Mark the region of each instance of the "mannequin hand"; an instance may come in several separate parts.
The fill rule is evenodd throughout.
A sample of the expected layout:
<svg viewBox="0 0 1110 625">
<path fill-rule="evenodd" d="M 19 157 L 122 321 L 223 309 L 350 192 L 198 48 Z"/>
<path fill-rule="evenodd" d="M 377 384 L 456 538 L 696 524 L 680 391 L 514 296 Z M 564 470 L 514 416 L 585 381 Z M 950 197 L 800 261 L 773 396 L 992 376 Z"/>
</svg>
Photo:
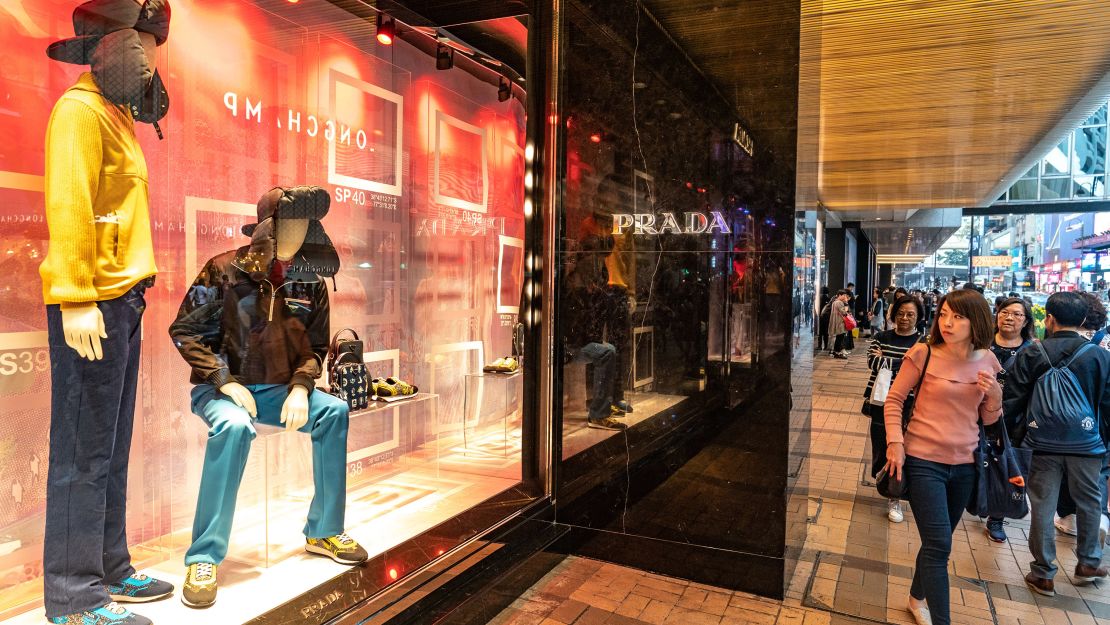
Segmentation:
<svg viewBox="0 0 1110 625">
<path fill-rule="evenodd" d="M 230 382 L 220 387 L 220 392 L 227 396 L 235 403 L 248 412 L 249 416 L 253 419 L 257 417 L 257 410 L 255 401 L 253 396 L 247 388 L 236 382 Z"/>
<path fill-rule="evenodd" d="M 93 361 L 101 360 L 103 355 L 101 339 L 107 337 L 103 316 L 98 306 L 94 302 L 92 305 L 73 308 L 62 308 L 62 325 L 66 342 L 68 346 L 77 351 L 80 357 Z"/>
<path fill-rule="evenodd" d="M 298 430 L 306 424 L 308 419 L 308 390 L 301 386 L 297 385 L 292 387 L 283 405 L 281 413 L 280 421 L 285 424 L 287 430 Z"/>
</svg>

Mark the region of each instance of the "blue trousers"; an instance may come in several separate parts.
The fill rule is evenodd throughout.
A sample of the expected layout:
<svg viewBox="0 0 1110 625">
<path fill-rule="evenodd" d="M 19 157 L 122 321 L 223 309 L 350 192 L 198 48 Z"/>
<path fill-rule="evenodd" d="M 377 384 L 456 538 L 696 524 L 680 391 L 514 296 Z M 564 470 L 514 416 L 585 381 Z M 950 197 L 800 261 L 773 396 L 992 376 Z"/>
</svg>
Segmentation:
<svg viewBox="0 0 1110 625">
<path fill-rule="evenodd" d="M 948 465 L 908 456 L 903 469 L 910 485 L 909 499 L 921 541 L 921 546 L 918 553 L 910 593 L 915 599 L 926 600 L 934 625 L 950 625 L 949 581 L 947 567 L 952 548 L 952 536 L 970 498 L 975 478 L 973 464 Z"/>
<path fill-rule="evenodd" d="M 119 298 L 98 302 L 108 337 L 102 340 L 103 360 L 91 361 L 82 358 L 65 341 L 60 308 L 56 305 L 47 306 L 48 337 L 51 366 L 51 410 L 44 557 L 44 602 L 48 619 L 100 607 L 111 601 L 103 585 L 118 582 L 134 573 L 127 545 L 125 521 L 128 461 L 131 442 L 141 345 L 139 328 L 146 304 L 144 294 L 149 282 L 145 281 Z"/>
<path fill-rule="evenodd" d="M 245 469 L 251 443 L 256 435 L 254 423 L 247 412 L 210 385 L 197 385 L 192 392 L 192 410 L 210 427 L 192 533 L 192 543 L 185 557 L 186 565 L 202 562 L 218 564 L 226 557 L 238 491 Z M 307 538 L 324 538 L 344 532 L 346 485 L 346 466 L 349 411 L 345 402 L 324 392 L 314 391 L 310 394 L 308 422 L 298 431 L 310 434 L 312 443 L 313 474 L 315 490 L 304 531 Z M 280 412 L 288 394 L 287 385 L 246 385 L 256 401 L 258 423 L 280 426 Z"/>
</svg>

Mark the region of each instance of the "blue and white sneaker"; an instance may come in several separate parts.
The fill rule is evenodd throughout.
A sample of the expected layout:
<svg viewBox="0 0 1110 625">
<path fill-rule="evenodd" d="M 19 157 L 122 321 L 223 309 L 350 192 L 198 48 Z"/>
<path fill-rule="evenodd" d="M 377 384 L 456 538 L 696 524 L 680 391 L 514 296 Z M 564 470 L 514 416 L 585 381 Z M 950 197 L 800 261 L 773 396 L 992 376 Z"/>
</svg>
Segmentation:
<svg viewBox="0 0 1110 625">
<path fill-rule="evenodd" d="M 174 588 L 172 584 L 140 573 L 136 573 L 117 583 L 107 585 L 106 589 L 112 601 L 138 603 L 154 601 L 172 595 Z"/>
<path fill-rule="evenodd" d="M 152 620 L 131 612 L 114 601 L 99 608 L 60 617 L 49 618 L 48 622 L 57 625 L 152 625 Z"/>
</svg>

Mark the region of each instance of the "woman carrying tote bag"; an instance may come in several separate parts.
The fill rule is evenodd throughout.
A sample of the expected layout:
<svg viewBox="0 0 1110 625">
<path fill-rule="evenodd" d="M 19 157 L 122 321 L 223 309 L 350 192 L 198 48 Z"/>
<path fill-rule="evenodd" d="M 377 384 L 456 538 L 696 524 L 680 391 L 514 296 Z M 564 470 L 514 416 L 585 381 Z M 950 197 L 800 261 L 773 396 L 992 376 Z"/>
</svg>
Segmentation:
<svg viewBox="0 0 1110 625">
<path fill-rule="evenodd" d="M 896 478 L 904 477 L 908 483 L 909 499 L 921 540 L 907 607 L 919 625 L 950 625 L 948 565 L 953 533 L 972 494 L 975 476 L 973 454 L 979 443 L 979 419 L 988 427 L 997 423 L 1001 415 L 1002 390 L 995 376 L 1002 368 L 990 348 L 995 330 L 988 302 L 977 291 L 961 289 L 943 296 L 929 333 L 931 352 L 927 373 L 920 375 L 929 349 L 921 344 L 908 350 L 884 404 L 887 445 L 888 471 Z M 920 389 L 911 418 L 903 436 L 902 411 L 904 401 L 920 379 Z"/>
<path fill-rule="evenodd" d="M 868 352 L 868 363 L 871 373 L 864 395 L 865 400 L 863 413 L 871 418 L 870 435 L 872 450 L 871 476 L 876 476 L 887 464 L 886 451 L 887 442 L 884 418 L 884 405 L 891 382 L 898 373 L 906 352 L 922 338 L 916 330 L 916 323 L 923 310 L 920 304 L 913 297 L 902 297 L 893 304 L 894 329 L 878 332 L 872 340 Z M 888 519 L 893 523 L 900 523 L 904 520 L 901 499 L 891 497 L 888 501 Z M 882 323 L 883 316 L 874 317 Z"/>
</svg>

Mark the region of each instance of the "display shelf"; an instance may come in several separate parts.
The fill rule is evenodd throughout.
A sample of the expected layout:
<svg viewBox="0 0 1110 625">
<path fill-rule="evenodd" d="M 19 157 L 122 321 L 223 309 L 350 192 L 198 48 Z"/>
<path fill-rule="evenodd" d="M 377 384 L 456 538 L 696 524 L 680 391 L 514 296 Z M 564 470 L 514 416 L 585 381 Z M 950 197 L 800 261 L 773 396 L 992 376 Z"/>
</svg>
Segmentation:
<svg viewBox="0 0 1110 625">
<path fill-rule="evenodd" d="M 510 444 L 512 427 L 519 422 L 523 387 L 522 369 L 511 374 L 487 372 L 464 375 L 463 451 L 467 454 L 489 455 L 508 457 L 515 447 Z"/>
<path fill-rule="evenodd" d="M 307 433 L 287 431 L 283 428 L 256 424 L 256 435 L 240 489 L 228 558 L 254 566 L 269 567 L 304 550 L 303 529 L 314 490 L 311 439 Z M 347 478 L 348 508 L 351 509 L 350 494 L 358 487 L 366 498 L 377 482 L 386 480 L 408 468 L 437 462 L 439 455 L 435 432 L 439 396 L 434 394 L 419 394 L 398 402 L 372 402 L 369 408 L 351 412 L 348 430 Z"/>
</svg>

